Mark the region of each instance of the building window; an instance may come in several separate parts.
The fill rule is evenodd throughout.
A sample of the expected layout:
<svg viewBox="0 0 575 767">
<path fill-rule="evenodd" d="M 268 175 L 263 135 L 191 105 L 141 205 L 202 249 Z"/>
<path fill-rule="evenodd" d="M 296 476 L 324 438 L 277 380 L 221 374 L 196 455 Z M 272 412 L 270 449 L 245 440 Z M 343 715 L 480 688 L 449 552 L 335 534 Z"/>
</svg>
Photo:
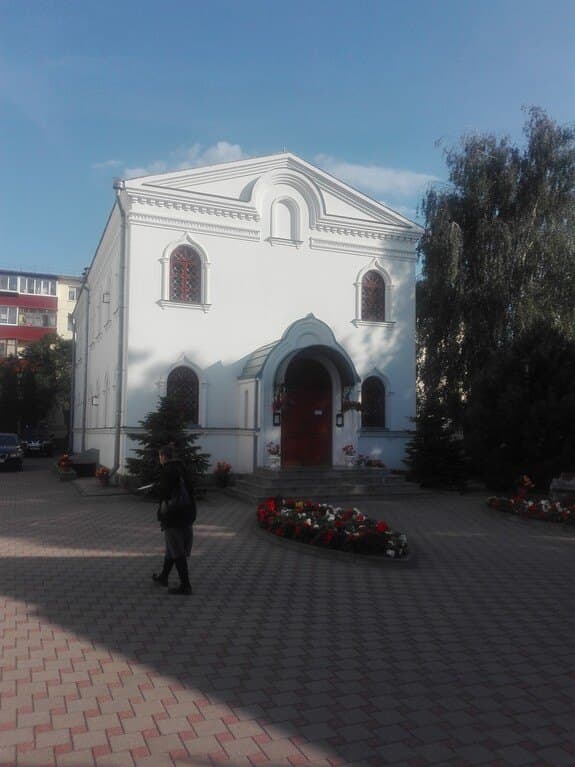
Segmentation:
<svg viewBox="0 0 575 767">
<path fill-rule="evenodd" d="M 167 379 L 167 396 L 178 401 L 182 409 L 182 416 L 185 423 L 190 424 L 198 424 L 198 418 L 199 384 L 198 378 L 194 371 L 189 368 L 184 366 L 180 366 L 171 371 Z"/>
<path fill-rule="evenodd" d="M 190 246 L 180 245 L 172 254 L 170 258 L 170 301 L 198 304 L 202 303 L 202 266 L 200 256 Z"/>
<path fill-rule="evenodd" d="M 17 325 L 17 307 L 11 306 L 0 306 L 0 325 Z"/>
<path fill-rule="evenodd" d="M 57 315 L 56 311 L 36 308 L 20 308 L 19 317 L 19 325 L 28 326 L 50 328 L 55 328 Z"/>
<path fill-rule="evenodd" d="M 20 293 L 36 295 L 45 295 L 56 296 L 56 281 L 44 278 L 20 277 Z"/>
<path fill-rule="evenodd" d="M 386 393 L 384 383 L 378 378 L 373 376 L 366 379 L 362 385 L 362 400 L 361 404 L 362 428 L 385 428 L 386 424 Z"/>
<path fill-rule="evenodd" d="M 74 287 L 69 287 L 68 290 L 68 300 L 71 301 L 75 301 L 77 300 L 77 296 L 78 288 Z"/>
<path fill-rule="evenodd" d="M 0 358 L 4 358 L 17 355 L 17 343 L 15 339 L 0 339 Z"/>
<path fill-rule="evenodd" d="M 380 322 L 385 322 L 385 283 L 383 278 L 376 270 L 370 270 L 363 276 L 361 286 L 362 290 L 361 295 L 361 319 L 365 321 Z"/>
<path fill-rule="evenodd" d="M 0 290 L 4 291 L 17 292 L 18 286 L 18 281 L 17 276 L 13 275 L 0 275 Z"/>
</svg>

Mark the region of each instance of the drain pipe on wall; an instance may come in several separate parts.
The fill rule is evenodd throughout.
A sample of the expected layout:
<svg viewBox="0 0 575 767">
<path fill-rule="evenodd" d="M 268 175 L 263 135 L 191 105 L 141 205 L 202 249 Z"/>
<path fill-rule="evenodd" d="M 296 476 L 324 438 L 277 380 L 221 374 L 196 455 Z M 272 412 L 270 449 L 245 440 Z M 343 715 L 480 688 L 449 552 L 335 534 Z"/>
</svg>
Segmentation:
<svg viewBox="0 0 575 767">
<path fill-rule="evenodd" d="M 76 356 L 77 336 L 76 320 L 73 313 L 68 315 L 72 322 L 72 354 L 70 384 L 70 405 L 68 421 L 68 428 L 67 451 L 70 455 L 73 453 L 74 438 L 75 408 L 75 385 L 77 354 Z"/>
<path fill-rule="evenodd" d="M 90 301 L 90 289 L 86 283 L 88 275 L 87 274 L 82 287 L 86 294 L 85 336 L 84 363 L 83 399 L 82 420 L 82 428 L 81 451 L 84 452 L 86 448 L 86 429 L 87 407 L 88 372 L 89 337 Z"/>
<path fill-rule="evenodd" d="M 120 194 L 125 190 L 125 181 L 121 179 L 115 179 L 113 186 L 116 192 L 116 199 L 121 217 L 121 232 L 119 278 L 119 291 L 118 314 L 119 319 L 118 330 L 118 348 L 116 390 L 116 406 L 114 452 L 114 464 L 111 472 L 112 476 L 116 475 L 120 468 L 120 456 L 123 402 L 124 374 L 124 345 L 126 302 L 125 298 L 126 276 L 126 261 L 128 232 L 127 225 L 127 214 Z"/>
<path fill-rule="evenodd" d="M 254 416 L 253 447 L 253 453 L 252 462 L 253 460 L 252 472 L 256 472 L 257 466 L 259 433 L 260 429 L 259 418 L 260 378 L 255 378 L 254 405 Z"/>
</svg>

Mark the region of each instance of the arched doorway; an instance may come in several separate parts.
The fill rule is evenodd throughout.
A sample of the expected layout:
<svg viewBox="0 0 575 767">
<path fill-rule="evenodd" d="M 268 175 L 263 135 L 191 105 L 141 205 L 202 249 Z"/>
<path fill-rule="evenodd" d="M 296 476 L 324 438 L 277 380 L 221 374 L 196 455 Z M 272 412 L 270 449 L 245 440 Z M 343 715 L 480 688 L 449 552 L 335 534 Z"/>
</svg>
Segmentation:
<svg viewBox="0 0 575 767">
<path fill-rule="evenodd" d="M 332 464 L 332 384 L 330 375 L 322 364 L 308 357 L 296 357 L 288 366 L 284 377 L 285 397 L 282 413 L 282 425 L 281 448 L 283 467 L 306 466 L 327 466 Z"/>
</svg>

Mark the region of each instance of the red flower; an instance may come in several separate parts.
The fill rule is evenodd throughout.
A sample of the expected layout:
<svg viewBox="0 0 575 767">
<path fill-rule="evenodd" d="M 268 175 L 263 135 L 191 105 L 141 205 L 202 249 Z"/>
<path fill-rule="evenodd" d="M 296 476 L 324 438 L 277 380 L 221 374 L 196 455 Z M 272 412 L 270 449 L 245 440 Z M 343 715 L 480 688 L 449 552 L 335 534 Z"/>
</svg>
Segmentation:
<svg viewBox="0 0 575 767">
<path fill-rule="evenodd" d="M 376 525 L 376 531 L 379 533 L 383 533 L 387 531 L 389 529 L 387 524 L 383 521 L 379 521 Z"/>
</svg>

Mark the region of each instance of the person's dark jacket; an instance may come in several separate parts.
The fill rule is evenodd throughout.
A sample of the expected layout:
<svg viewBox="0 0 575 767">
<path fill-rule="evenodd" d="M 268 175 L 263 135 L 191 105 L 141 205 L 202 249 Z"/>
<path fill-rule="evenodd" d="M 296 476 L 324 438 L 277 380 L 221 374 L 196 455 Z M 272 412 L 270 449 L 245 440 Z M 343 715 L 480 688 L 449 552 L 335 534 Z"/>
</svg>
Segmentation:
<svg viewBox="0 0 575 767">
<path fill-rule="evenodd" d="M 170 460 L 160 467 L 160 477 L 154 486 L 154 494 L 160 499 L 160 505 L 158 511 L 158 516 L 162 529 L 188 527 L 194 523 L 196 516 L 196 507 L 194 498 L 193 487 L 182 462 L 178 460 Z M 191 501 L 187 508 L 172 508 L 170 503 L 178 495 L 181 476 L 184 480 Z"/>
</svg>

